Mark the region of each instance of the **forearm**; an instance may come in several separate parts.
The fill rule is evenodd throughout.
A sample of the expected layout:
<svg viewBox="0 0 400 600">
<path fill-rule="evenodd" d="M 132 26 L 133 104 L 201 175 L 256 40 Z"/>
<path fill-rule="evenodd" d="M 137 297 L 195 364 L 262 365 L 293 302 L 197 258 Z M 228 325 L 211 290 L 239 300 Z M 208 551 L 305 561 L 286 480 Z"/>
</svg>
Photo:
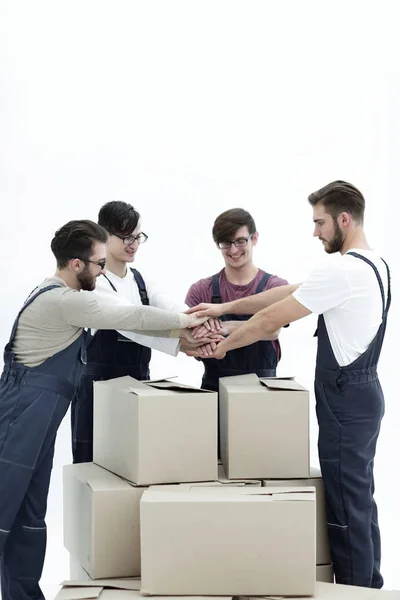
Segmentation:
<svg viewBox="0 0 400 600">
<path fill-rule="evenodd" d="M 153 307 L 135 306 L 131 305 L 121 306 L 113 306 L 100 304 L 95 298 L 91 298 L 77 293 L 65 294 L 63 305 L 63 315 L 66 323 L 76 326 L 97 329 L 123 330 L 140 332 L 145 335 L 154 335 L 155 330 L 163 337 L 169 337 L 170 331 L 179 329 L 187 325 L 187 315 L 166 311 Z"/>
<path fill-rule="evenodd" d="M 222 310 L 222 314 L 254 314 L 288 297 L 298 288 L 300 284 L 294 284 L 292 285 L 278 286 L 255 295 L 229 302 L 220 305 Z"/>
<path fill-rule="evenodd" d="M 243 326 L 244 322 L 242 321 L 224 321 L 223 323 L 222 334 L 226 336 L 230 336 L 234 331 Z M 268 333 L 263 336 L 262 340 L 268 341 L 277 340 L 280 332 L 280 327 L 278 330 L 272 333 Z"/>
<path fill-rule="evenodd" d="M 224 350 L 224 352 L 246 346 L 262 340 L 271 339 L 276 331 L 276 327 L 269 323 L 264 314 L 259 313 L 255 315 L 247 321 L 241 323 L 241 325 L 237 328 L 220 344 L 220 348 Z"/>
</svg>

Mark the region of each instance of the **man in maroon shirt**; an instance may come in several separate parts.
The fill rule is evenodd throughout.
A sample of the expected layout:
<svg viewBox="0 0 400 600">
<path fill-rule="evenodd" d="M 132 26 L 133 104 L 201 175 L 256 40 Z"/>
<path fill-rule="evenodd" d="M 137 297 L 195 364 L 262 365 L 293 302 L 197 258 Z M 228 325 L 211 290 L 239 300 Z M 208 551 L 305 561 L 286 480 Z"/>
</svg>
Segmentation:
<svg viewBox="0 0 400 600">
<path fill-rule="evenodd" d="M 278 286 L 287 285 L 287 281 L 260 269 L 253 264 L 253 247 L 257 244 L 258 236 L 254 220 L 248 212 L 239 208 L 227 210 L 216 218 L 212 232 L 213 238 L 225 261 L 225 266 L 219 273 L 195 283 L 190 287 L 186 297 L 186 304 L 190 307 L 203 303 L 223 303 L 249 296 Z M 275 376 L 277 364 L 281 355 L 277 332 L 267 339 L 230 352 L 221 360 L 207 358 L 203 361 L 205 370 L 202 381 L 202 388 L 218 391 L 218 383 L 220 377 L 251 373 L 255 373 L 261 377 Z M 224 315 L 223 333 L 229 334 L 245 320 L 249 319 L 251 315 Z M 200 326 L 200 336 L 204 327 Z"/>
</svg>

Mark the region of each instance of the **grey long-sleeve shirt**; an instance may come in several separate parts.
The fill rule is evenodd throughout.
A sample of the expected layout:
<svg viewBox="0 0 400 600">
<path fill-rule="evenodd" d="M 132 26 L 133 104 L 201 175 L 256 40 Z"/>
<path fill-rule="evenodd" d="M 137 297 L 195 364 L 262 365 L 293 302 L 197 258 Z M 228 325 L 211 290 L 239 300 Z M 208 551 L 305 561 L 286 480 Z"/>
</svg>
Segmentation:
<svg viewBox="0 0 400 600">
<path fill-rule="evenodd" d="M 188 325 L 188 315 L 175 313 L 152 307 L 100 303 L 91 293 L 82 294 L 68 287 L 62 279 L 55 276 L 43 281 L 36 290 L 55 284 L 62 286 L 46 292 L 37 297 L 21 314 L 13 344 L 16 361 L 30 367 L 36 367 L 50 357 L 63 350 L 75 341 L 81 333 L 83 328 L 125 330 L 151 335 L 156 331 L 158 337 L 176 337 L 180 334 L 176 331 Z"/>
</svg>

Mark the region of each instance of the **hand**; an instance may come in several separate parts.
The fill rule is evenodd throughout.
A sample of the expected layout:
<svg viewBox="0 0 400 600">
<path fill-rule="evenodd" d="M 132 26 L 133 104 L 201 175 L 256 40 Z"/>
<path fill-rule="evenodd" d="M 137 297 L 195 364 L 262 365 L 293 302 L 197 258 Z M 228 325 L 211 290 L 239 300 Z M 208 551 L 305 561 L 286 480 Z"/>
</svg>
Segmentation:
<svg viewBox="0 0 400 600">
<path fill-rule="evenodd" d="M 189 328 L 193 328 L 203 324 L 204 322 L 208 320 L 208 317 L 204 316 L 200 316 L 197 312 L 192 314 L 187 314 L 188 318 L 188 322 L 187 327 Z"/>
<path fill-rule="evenodd" d="M 198 305 L 187 310 L 185 314 L 197 313 L 198 317 L 207 317 L 207 319 L 211 317 L 219 317 L 223 315 L 222 304 L 214 304 L 202 303 Z"/>
<path fill-rule="evenodd" d="M 224 342 L 219 343 L 211 342 L 210 344 L 206 344 L 197 348 L 192 350 L 186 351 L 186 354 L 189 356 L 197 357 L 205 359 L 210 358 L 222 359 L 226 356 L 226 352 L 223 347 L 223 345 L 221 349 L 220 347 Z"/>
<path fill-rule="evenodd" d="M 192 330 L 190 329 L 184 329 L 180 331 L 180 339 L 184 340 L 184 344 L 183 344 L 185 348 L 191 347 L 193 349 L 208 343 L 213 342 L 219 342 L 224 340 L 224 336 L 218 333 L 213 333 L 206 330 L 208 334 L 200 338 L 196 338 L 193 333 L 196 329 L 200 328 L 196 328 Z M 182 340 L 181 343 L 182 346 Z"/>
<path fill-rule="evenodd" d="M 213 352 L 212 358 L 214 358 L 220 360 L 226 357 L 226 351 L 224 351 L 224 348 L 222 344 L 218 344 Z"/>
<path fill-rule="evenodd" d="M 221 333 L 222 331 L 222 323 L 219 319 L 215 318 L 210 318 L 200 326 L 193 329 L 193 336 L 196 338 L 201 338 L 205 336 L 209 336 L 210 333 L 218 332 Z"/>
<path fill-rule="evenodd" d="M 195 357 L 200 358 L 212 358 L 213 354 L 217 347 L 217 342 L 211 342 L 198 347 L 192 349 L 184 350 L 187 356 Z"/>
</svg>

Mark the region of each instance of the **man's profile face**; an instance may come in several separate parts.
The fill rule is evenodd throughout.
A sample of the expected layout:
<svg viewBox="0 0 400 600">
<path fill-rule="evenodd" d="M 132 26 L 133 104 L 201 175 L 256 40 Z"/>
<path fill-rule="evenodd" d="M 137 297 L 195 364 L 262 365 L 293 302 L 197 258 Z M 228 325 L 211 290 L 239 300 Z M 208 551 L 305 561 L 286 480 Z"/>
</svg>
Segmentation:
<svg viewBox="0 0 400 600">
<path fill-rule="evenodd" d="M 313 207 L 313 220 L 315 225 L 313 237 L 318 237 L 324 246 L 325 252 L 332 254 L 341 251 L 344 241 L 344 234 L 338 223 L 338 217 L 336 219 L 326 212 L 324 206 L 319 203 Z"/>
</svg>

